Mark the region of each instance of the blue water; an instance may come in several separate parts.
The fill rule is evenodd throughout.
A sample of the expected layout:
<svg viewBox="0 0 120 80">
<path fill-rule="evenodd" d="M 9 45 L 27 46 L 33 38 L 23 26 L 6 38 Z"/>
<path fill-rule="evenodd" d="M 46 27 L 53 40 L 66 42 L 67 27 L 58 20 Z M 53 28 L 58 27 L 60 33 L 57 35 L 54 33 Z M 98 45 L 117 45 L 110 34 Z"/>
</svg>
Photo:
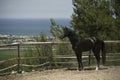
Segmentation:
<svg viewBox="0 0 120 80">
<path fill-rule="evenodd" d="M 50 34 L 51 36 L 50 31 L 50 19 L 0 19 L 0 34 L 5 34 L 20 35 L 37 35 L 41 33 L 42 32 L 47 35 L 49 36 Z M 65 26 L 69 26 L 70 24 L 69 25 L 70 19 L 55 19 L 56 22 L 61 25 Z"/>
</svg>

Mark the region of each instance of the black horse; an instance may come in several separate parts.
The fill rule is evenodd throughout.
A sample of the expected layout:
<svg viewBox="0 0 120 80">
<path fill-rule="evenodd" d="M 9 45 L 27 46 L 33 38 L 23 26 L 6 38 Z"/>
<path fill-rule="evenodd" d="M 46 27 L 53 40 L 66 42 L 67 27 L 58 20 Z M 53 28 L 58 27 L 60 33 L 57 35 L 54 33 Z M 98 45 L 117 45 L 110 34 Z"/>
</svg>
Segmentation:
<svg viewBox="0 0 120 80">
<path fill-rule="evenodd" d="M 97 70 L 99 69 L 100 61 L 100 49 L 102 52 L 102 63 L 105 64 L 106 58 L 105 50 L 105 46 L 104 41 L 99 39 L 95 37 L 84 38 L 76 34 L 75 31 L 72 30 L 66 27 L 64 28 L 63 29 L 63 36 L 62 34 L 61 39 L 66 38 L 64 37 L 68 37 L 72 45 L 72 49 L 73 49 L 76 55 L 78 63 L 78 70 L 83 70 L 82 57 L 82 52 L 87 51 L 88 51 L 92 50 L 97 61 L 96 71 Z"/>
</svg>

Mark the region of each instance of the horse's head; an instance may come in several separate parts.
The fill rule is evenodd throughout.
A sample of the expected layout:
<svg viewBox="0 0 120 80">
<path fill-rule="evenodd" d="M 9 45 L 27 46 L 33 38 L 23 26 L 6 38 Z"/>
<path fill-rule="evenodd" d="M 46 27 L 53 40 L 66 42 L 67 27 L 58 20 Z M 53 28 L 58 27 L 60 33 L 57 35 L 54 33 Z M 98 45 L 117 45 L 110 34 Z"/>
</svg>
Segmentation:
<svg viewBox="0 0 120 80">
<path fill-rule="evenodd" d="M 64 27 L 63 30 L 63 36 L 62 34 L 60 38 L 62 39 L 69 36 L 71 34 L 72 30 L 66 27 Z"/>
</svg>

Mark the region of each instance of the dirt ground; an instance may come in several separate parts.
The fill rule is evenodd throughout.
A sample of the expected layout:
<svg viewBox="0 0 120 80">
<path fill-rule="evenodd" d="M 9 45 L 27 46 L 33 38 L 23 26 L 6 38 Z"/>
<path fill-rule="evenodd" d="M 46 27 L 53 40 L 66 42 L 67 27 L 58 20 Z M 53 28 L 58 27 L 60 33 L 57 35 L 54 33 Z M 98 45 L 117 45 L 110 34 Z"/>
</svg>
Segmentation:
<svg viewBox="0 0 120 80">
<path fill-rule="evenodd" d="M 91 68 L 87 68 L 83 71 L 78 71 L 75 69 L 58 69 L 48 70 L 40 71 L 26 72 L 22 74 L 13 74 L 4 76 L 0 76 L 0 80 L 120 80 L 120 66 L 113 66 L 111 67 L 107 67 L 101 68 L 101 69 L 97 71 Z"/>
</svg>

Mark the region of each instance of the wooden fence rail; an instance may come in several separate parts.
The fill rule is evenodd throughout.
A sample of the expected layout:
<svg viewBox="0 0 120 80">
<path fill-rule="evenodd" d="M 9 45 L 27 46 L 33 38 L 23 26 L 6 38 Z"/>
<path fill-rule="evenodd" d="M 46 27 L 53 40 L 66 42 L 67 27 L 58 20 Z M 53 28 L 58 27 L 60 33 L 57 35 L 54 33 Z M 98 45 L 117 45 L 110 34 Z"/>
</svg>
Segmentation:
<svg viewBox="0 0 120 80">
<path fill-rule="evenodd" d="M 22 42 L 22 43 L 12 43 L 12 44 L 4 44 L 4 45 L 0 45 L 0 48 L 2 48 L 2 47 L 7 47 L 7 46 L 17 46 L 17 55 L 18 55 L 17 58 L 8 59 L 8 60 L 2 60 L 2 61 L 0 61 L 0 63 L 3 63 L 7 61 L 14 60 L 17 59 L 18 61 L 17 65 L 16 64 L 12 66 L 9 66 L 9 67 L 0 70 L 0 71 L 3 71 L 17 66 L 18 67 L 18 73 L 21 73 L 20 71 L 21 71 L 20 68 L 21 66 L 43 66 L 50 63 L 50 62 L 45 62 L 45 63 L 39 65 L 26 65 L 26 64 L 21 64 L 21 59 L 35 59 L 35 58 L 41 58 L 41 57 L 21 57 L 21 55 L 20 55 L 20 46 L 22 46 L 22 45 L 57 45 L 57 44 L 60 44 L 63 45 L 63 44 L 70 44 L 70 42 Z M 71 58 L 72 59 L 77 57 L 74 56 L 73 57 L 65 57 L 65 56 L 62 56 L 62 57 L 58 56 L 57 57 L 52 57 L 52 58 L 60 58 L 63 59 L 64 58 L 65 59 L 65 58 Z M 104 41 L 105 43 L 120 43 L 119 39 L 118 41 Z M 84 58 L 87 58 L 88 56 L 84 56 Z M 66 62 L 59 62 L 59 63 L 66 63 Z M 44 58 L 48 58 L 48 57 L 44 57 Z M 42 57 L 43 58 L 43 57 Z M 90 60 L 90 59 L 89 60 Z"/>
</svg>

